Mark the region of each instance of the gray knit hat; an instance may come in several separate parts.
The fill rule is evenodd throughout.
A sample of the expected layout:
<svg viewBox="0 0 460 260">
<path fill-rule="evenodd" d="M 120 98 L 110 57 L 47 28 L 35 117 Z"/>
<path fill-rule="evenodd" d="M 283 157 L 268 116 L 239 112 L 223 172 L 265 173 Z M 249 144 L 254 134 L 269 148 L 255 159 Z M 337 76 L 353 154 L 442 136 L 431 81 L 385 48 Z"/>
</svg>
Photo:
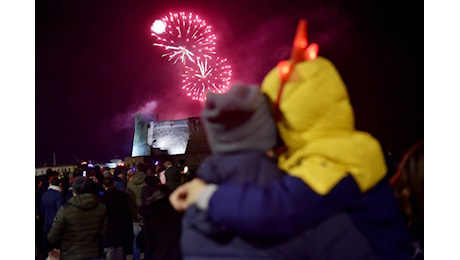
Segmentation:
<svg viewBox="0 0 460 260">
<path fill-rule="evenodd" d="M 204 124 L 210 148 L 213 153 L 222 153 L 240 151 L 260 151 L 265 152 L 270 149 L 274 148 L 277 142 L 277 132 L 275 123 L 270 111 L 267 98 L 261 92 L 259 86 L 249 86 L 235 85 L 226 93 L 222 94 L 218 94 L 210 92 L 207 94 L 205 106 L 201 114 L 201 119 Z"/>
<path fill-rule="evenodd" d="M 92 185 L 90 180 L 85 177 L 79 176 L 75 178 L 72 183 L 72 192 L 76 193 L 74 194 L 78 194 L 91 193 L 92 191 Z"/>
</svg>

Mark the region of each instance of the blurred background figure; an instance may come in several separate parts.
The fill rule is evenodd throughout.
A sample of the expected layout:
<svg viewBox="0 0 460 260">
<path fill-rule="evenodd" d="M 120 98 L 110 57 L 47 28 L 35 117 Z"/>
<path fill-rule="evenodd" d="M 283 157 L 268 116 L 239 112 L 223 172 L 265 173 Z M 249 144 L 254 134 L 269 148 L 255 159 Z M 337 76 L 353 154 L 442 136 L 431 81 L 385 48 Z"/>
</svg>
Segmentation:
<svg viewBox="0 0 460 260">
<path fill-rule="evenodd" d="M 137 170 L 137 168 L 136 170 L 134 166 L 133 168 L 130 168 L 127 172 L 126 179 L 127 183 L 131 181 L 133 177 Z"/>
<path fill-rule="evenodd" d="M 106 258 L 112 260 L 124 260 L 127 253 L 131 248 L 132 239 L 133 234 L 132 227 L 132 220 L 128 205 L 128 201 L 126 193 L 115 188 L 114 185 L 114 179 L 111 175 L 102 179 L 102 184 L 105 191 L 101 198 L 102 203 L 106 204 L 108 220 L 108 231 L 107 236 L 103 237 L 102 244 Z"/>
<path fill-rule="evenodd" d="M 114 187 L 118 190 L 124 192 L 126 191 L 126 182 L 127 184 L 126 177 L 126 169 L 122 166 L 117 166 L 114 171 L 113 179 L 114 183 Z"/>
<path fill-rule="evenodd" d="M 161 183 L 159 178 L 155 176 L 147 176 L 145 179 L 146 186 L 143 187 L 141 193 L 142 203 L 139 209 L 140 214 L 143 218 L 144 223 L 143 230 L 144 228 L 145 253 L 144 260 L 160 259 L 177 260 L 181 259 L 180 241 L 182 214 L 175 211 L 168 199 L 171 189 L 166 185 Z"/>
<path fill-rule="evenodd" d="M 423 251 L 424 245 L 424 143 L 422 139 L 412 147 L 404 156 L 399 166 L 397 173 L 391 178 L 390 182 L 394 189 L 394 193 L 399 203 L 402 210 L 405 214 L 407 218 L 408 225 L 411 230 L 413 251 L 412 259 L 423 259 L 424 257 Z"/>
<path fill-rule="evenodd" d="M 196 177 L 196 175 L 189 165 L 187 164 L 185 160 L 182 159 L 178 161 L 177 166 L 178 166 L 180 171 L 181 177 L 180 183 L 182 184 L 189 181 L 195 177 Z"/>
<path fill-rule="evenodd" d="M 160 179 L 160 183 L 162 184 L 166 184 L 166 179 L 165 174 L 166 168 L 162 162 L 158 162 L 156 166 L 156 173 L 155 175 Z"/>
<path fill-rule="evenodd" d="M 127 186 L 126 192 L 128 199 L 128 203 L 132 218 L 133 232 L 132 250 L 133 260 L 139 260 L 141 255 L 141 249 L 137 242 L 139 234 L 142 231 L 141 224 L 142 219 L 139 213 L 139 207 L 141 204 L 141 191 L 145 184 L 145 179 L 147 176 L 146 169 L 147 171 L 147 167 L 144 163 L 137 164 L 137 170 L 134 174 L 130 181 L 128 181 Z"/>
<path fill-rule="evenodd" d="M 166 185 L 167 185 L 173 190 L 177 188 L 181 183 L 181 175 L 179 167 L 175 166 L 171 160 L 168 160 L 164 162 L 164 166 L 166 167 L 165 173 Z"/>
<path fill-rule="evenodd" d="M 48 185 L 48 175 L 35 176 L 36 185 L 35 188 L 35 216 L 36 214 L 35 223 L 35 241 L 37 249 L 37 260 L 44 259 L 47 253 L 43 248 L 43 226 L 44 218 L 42 214 L 40 209 L 41 199 L 43 195 L 47 191 Z"/>
<path fill-rule="evenodd" d="M 108 167 L 103 167 L 101 171 L 103 173 L 101 173 L 103 177 L 104 178 L 112 175 L 110 171 L 110 168 Z M 99 180 L 102 181 L 102 180 L 103 179 Z"/>
<path fill-rule="evenodd" d="M 44 252 L 47 253 L 53 249 L 48 243 L 47 236 L 52 226 L 54 217 L 55 217 L 59 209 L 64 203 L 64 199 L 61 186 L 61 182 L 57 176 L 52 176 L 49 182 L 49 186 L 46 192 L 42 195 L 40 207 L 41 215 L 44 219 L 43 230 L 43 238 Z"/>
</svg>

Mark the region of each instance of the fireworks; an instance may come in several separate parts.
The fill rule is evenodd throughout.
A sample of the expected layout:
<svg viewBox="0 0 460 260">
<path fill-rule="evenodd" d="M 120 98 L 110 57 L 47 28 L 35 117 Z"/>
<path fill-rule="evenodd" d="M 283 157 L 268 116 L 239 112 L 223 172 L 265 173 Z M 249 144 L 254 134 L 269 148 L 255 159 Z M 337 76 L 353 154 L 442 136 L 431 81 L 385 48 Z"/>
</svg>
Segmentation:
<svg viewBox="0 0 460 260">
<path fill-rule="evenodd" d="M 153 45 L 161 48 L 165 51 L 162 57 L 167 57 L 168 60 L 183 67 L 182 82 L 182 87 L 193 100 L 204 101 L 207 92 L 222 93 L 226 91 L 229 85 L 231 77 L 231 66 L 227 59 L 218 57 L 215 50 L 216 46 L 216 36 L 212 33 L 211 26 L 207 25 L 206 21 L 191 13 L 187 15 L 183 12 L 178 13 L 171 13 L 161 19 L 155 20 L 151 27 L 151 35 L 155 37 L 156 41 Z"/>
<path fill-rule="evenodd" d="M 175 63 L 179 61 L 185 65 L 189 61 L 194 63 L 197 57 L 204 56 L 202 57 L 209 58 L 215 54 L 215 43 L 216 37 L 211 30 L 211 26 L 206 25 L 205 20 L 201 19 L 196 15 L 194 16 L 190 12 L 187 17 L 183 11 L 178 14 L 171 13 L 160 20 L 156 20 L 151 27 L 152 35 L 156 37 L 157 41 L 154 46 L 162 47 L 166 51 L 162 56 Z"/>
<path fill-rule="evenodd" d="M 164 21 L 160 20 L 155 20 L 151 27 L 152 34 L 161 34 L 165 32 L 166 28 L 166 23 Z"/>
<path fill-rule="evenodd" d="M 195 64 L 189 66 L 185 66 L 185 71 L 183 75 L 183 85 L 182 89 L 186 90 L 188 93 L 187 95 L 192 97 L 193 100 L 204 101 L 207 92 L 222 93 L 226 91 L 229 85 L 232 71 L 231 72 L 231 67 L 228 63 L 227 59 L 222 59 L 218 57 L 214 59 L 210 59 L 206 58 L 202 60 L 198 57 Z"/>
</svg>

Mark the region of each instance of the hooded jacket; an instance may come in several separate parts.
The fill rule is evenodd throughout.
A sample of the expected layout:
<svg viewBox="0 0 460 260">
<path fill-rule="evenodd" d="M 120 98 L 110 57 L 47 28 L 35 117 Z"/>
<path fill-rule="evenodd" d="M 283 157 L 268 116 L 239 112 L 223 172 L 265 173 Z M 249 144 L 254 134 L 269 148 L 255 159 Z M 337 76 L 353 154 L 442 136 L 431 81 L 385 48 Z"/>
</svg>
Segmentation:
<svg viewBox="0 0 460 260">
<path fill-rule="evenodd" d="M 133 222 L 140 222 L 141 219 L 139 213 L 139 207 L 141 204 L 141 192 L 143 187 L 146 186 L 145 181 L 145 177 L 147 177 L 146 173 L 141 171 L 137 171 L 134 175 L 132 179 L 127 184 L 126 192 L 128 199 L 128 203 L 130 211 L 132 215 Z"/>
<path fill-rule="evenodd" d="M 385 161 L 379 142 L 369 134 L 355 129 L 353 112 L 345 85 L 332 63 L 325 58 L 319 57 L 315 60 L 298 63 L 285 84 L 278 107 L 280 117 L 277 121 L 277 128 L 287 148 L 280 156 L 278 166 L 289 174 L 266 188 L 251 184 L 226 183 L 219 186 L 209 202 L 208 215 L 214 220 L 225 225 L 242 234 L 256 234 L 268 237 L 290 237 L 336 213 L 345 212 L 350 216 L 357 227 L 368 240 L 375 254 L 382 259 L 406 259 L 408 255 L 408 231 L 402 214 L 397 205 L 387 179 Z M 282 84 L 276 67 L 267 74 L 262 84 L 262 90 L 274 104 Z"/>
<path fill-rule="evenodd" d="M 60 259 L 65 260 L 81 259 L 94 257 L 98 257 L 100 241 L 101 237 L 106 235 L 108 227 L 106 209 L 105 205 L 99 202 L 95 195 L 90 193 L 85 193 L 70 198 L 66 204 L 60 208 L 56 215 L 51 229 L 48 235 L 48 241 L 57 248 L 61 249 Z"/>
<path fill-rule="evenodd" d="M 386 173 L 386 166 L 384 156 L 379 142 L 368 133 L 355 130 L 353 111 L 345 85 L 333 64 L 328 60 L 320 56 L 317 59 L 300 63 L 296 66 L 284 88 L 279 105 L 281 117 L 276 124 L 287 149 L 280 157 L 279 167 L 293 176 L 299 177 L 317 193 L 323 195 L 329 193 L 333 187 L 348 174 L 352 176 L 361 191 L 366 192 L 382 180 Z M 262 91 L 266 93 L 272 101 L 278 93 L 281 81 L 275 68 L 265 78 L 262 85 Z"/>
</svg>

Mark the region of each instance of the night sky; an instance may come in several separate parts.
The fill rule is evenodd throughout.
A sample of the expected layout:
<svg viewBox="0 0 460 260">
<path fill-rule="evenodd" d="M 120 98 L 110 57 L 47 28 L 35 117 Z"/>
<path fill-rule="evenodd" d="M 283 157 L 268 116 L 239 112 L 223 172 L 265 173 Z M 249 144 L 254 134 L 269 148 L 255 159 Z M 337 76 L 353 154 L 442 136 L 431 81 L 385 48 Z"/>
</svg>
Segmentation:
<svg viewBox="0 0 460 260">
<path fill-rule="evenodd" d="M 89 0 L 69 1 L 47 0 L 35 2 L 35 162 L 37 166 L 52 162 L 54 152 L 58 163 L 67 164 L 74 158 L 104 162 L 112 158 L 130 156 L 134 130 L 134 114 L 140 111 L 157 113 L 160 120 L 173 120 L 199 116 L 201 104 L 188 98 L 181 88 L 176 66 L 161 57 L 162 51 L 153 45 L 154 39 L 150 34 L 150 27 L 154 20 L 173 12 L 185 11 L 197 14 L 212 26 L 217 38 L 216 49 L 220 56 L 228 57 L 233 69 L 232 81 L 260 84 L 265 74 L 281 60 L 288 58 L 298 19 L 305 18 L 309 25 L 309 40 L 320 44 L 319 54 L 331 60 L 341 74 L 348 88 L 355 114 L 357 129 L 367 131 L 380 140 L 385 151 L 402 152 L 424 136 L 423 25 L 423 2 L 411 5 L 396 1 L 291 1 L 287 0 L 179 1 L 149 1 Z"/>
</svg>

